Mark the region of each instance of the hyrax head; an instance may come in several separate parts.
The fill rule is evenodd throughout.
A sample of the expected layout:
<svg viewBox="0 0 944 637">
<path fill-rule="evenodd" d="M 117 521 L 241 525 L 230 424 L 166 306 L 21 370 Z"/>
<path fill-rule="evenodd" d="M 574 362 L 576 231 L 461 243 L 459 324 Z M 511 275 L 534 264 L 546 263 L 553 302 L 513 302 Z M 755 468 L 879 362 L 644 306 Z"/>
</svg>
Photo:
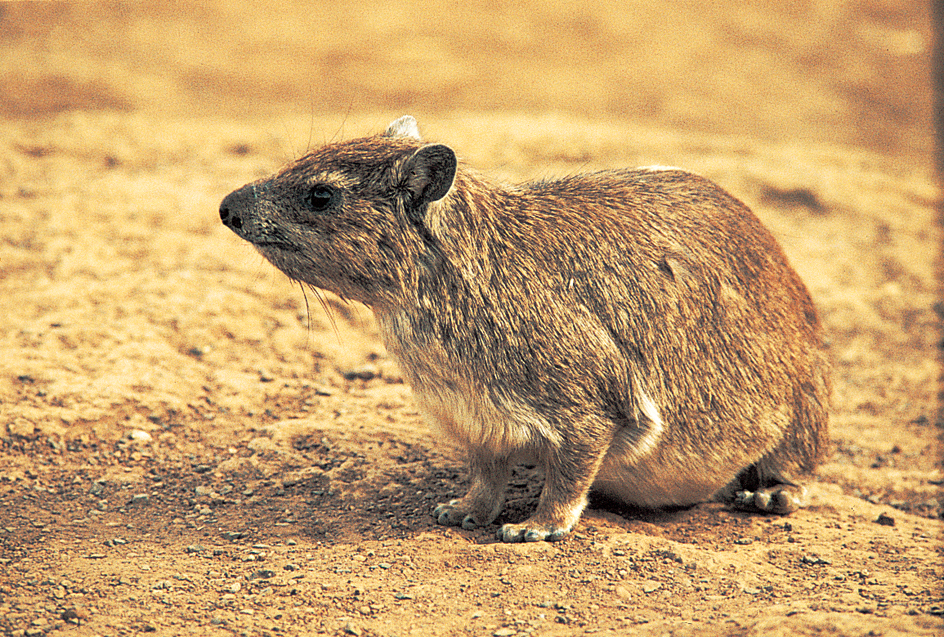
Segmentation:
<svg viewBox="0 0 944 637">
<path fill-rule="evenodd" d="M 448 146 L 422 143 L 414 118 L 407 116 L 394 121 L 383 135 L 327 145 L 301 158 L 272 177 L 253 182 L 229 194 L 220 205 L 221 221 L 238 235 L 251 243 L 271 262 L 290 277 L 376 308 L 396 303 L 405 286 L 409 284 L 416 260 L 430 236 L 424 222 L 429 205 L 444 198 L 454 183 L 457 167 L 456 155 Z"/>
</svg>

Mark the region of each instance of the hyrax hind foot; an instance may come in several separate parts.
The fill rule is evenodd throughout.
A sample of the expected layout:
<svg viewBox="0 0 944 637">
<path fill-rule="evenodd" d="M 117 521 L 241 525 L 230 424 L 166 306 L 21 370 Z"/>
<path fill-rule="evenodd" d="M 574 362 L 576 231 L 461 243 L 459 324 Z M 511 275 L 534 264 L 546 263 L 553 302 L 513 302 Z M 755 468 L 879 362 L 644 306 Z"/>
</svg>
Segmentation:
<svg viewBox="0 0 944 637">
<path fill-rule="evenodd" d="M 761 488 L 755 491 L 741 490 L 734 493 L 734 505 L 740 509 L 781 515 L 790 513 L 806 505 L 806 490 L 803 486 L 783 484 L 778 484 L 769 487 Z"/>
</svg>

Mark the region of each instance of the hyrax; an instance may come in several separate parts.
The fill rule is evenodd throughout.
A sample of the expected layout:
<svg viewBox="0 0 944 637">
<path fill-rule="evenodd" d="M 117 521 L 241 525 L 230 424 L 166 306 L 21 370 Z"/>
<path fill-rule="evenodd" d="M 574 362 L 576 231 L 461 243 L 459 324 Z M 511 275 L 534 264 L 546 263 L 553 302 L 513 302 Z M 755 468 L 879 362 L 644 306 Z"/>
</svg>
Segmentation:
<svg viewBox="0 0 944 637">
<path fill-rule="evenodd" d="M 819 322 L 809 294 L 772 236 L 745 205 L 705 179 L 677 169 L 610 170 L 518 185 L 499 184 L 463 166 L 448 146 L 423 142 L 412 117 L 402 117 L 381 135 L 332 144 L 310 153 L 272 177 L 249 184 L 227 196 L 219 207 L 222 221 L 291 278 L 368 305 L 376 316 L 387 348 L 400 365 L 428 419 L 467 451 L 472 485 L 466 496 L 436 507 L 438 523 L 471 529 L 491 524 L 500 513 L 511 468 L 518 461 L 537 463 L 546 478 L 535 513 L 521 524 L 504 524 L 497 535 L 506 542 L 560 539 L 573 529 L 592 489 L 627 504 L 652 508 L 687 505 L 715 497 L 764 512 L 786 513 L 802 505 L 802 480 L 812 472 L 826 445 L 829 384 Z"/>
</svg>

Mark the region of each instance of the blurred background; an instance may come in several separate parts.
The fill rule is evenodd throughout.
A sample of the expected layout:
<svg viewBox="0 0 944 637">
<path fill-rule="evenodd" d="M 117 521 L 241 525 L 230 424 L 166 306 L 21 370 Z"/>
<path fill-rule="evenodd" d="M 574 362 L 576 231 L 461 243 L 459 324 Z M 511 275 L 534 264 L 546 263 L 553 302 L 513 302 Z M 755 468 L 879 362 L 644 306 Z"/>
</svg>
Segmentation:
<svg viewBox="0 0 944 637">
<path fill-rule="evenodd" d="M 448 112 L 559 113 L 593 119 L 640 122 L 679 130 L 744 135 L 772 142 L 821 142 L 856 146 L 910 161 L 929 162 L 933 151 L 930 63 L 932 47 L 930 2 L 918 0 L 758 0 L 593 2 L 585 0 L 446 0 L 367 2 L 360 0 L 322 2 L 235 0 L 208 2 L 146 0 L 97 2 L 0 1 L 0 117 L 42 118 L 73 109 L 110 109 L 196 117 L 267 118 L 302 114 L 325 115 L 359 113 L 434 115 Z"/>
</svg>

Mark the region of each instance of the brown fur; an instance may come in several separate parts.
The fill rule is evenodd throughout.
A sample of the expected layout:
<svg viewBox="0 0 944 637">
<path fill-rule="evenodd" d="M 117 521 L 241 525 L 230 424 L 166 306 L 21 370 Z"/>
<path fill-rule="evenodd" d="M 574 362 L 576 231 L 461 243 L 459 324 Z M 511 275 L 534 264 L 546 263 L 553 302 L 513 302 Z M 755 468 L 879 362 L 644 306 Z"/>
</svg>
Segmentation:
<svg viewBox="0 0 944 637">
<path fill-rule="evenodd" d="M 512 186 L 495 183 L 457 163 L 450 148 L 421 142 L 413 118 L 400 118 L 384 135 L 328 145 L 302 158 L 278 174 L 235 191 L 221 204 L 221 220 L 291 277 L 369 305 L 375 313 L 389 351 L 398 360 L 429 420 L 468 451 L 473 486 L 465 497 L 437 507 L 438 522 L 472 528 L 490 524 L 500 513 L 511 465 L 526 459 L 544 468 L 545 483 L 535 515 L 523 523 L 503 525 L 498 534 L 505 541 L 558 539 L 574 528 L 591 487 L 626 503 L 649 507 L 687 505 L 717 496 L 757 510 L 786 513 L 803 504 L 801 481 L 814 469 L 827 443 L 828 374 L 817 315 L 807 291 L 771 235 L 745 205 L 702 177 L 674 169 L 615 170 Z"/>
</svg>

